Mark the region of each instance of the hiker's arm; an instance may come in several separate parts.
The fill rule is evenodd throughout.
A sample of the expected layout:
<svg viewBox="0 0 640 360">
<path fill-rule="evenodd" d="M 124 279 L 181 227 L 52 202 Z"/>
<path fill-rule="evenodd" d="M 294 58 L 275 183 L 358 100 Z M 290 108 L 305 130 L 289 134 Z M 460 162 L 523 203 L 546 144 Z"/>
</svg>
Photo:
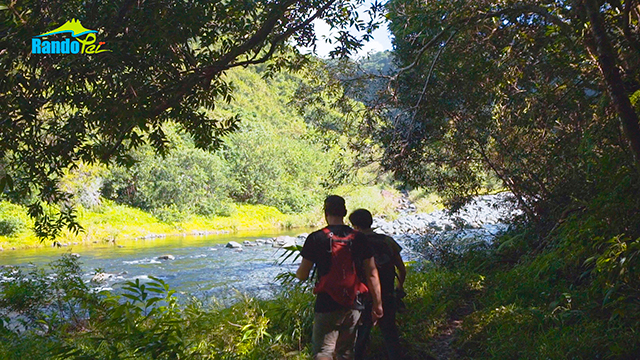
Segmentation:
<svg viewBox="0 0 640 360">
<path fill-rule="evenodd" d="M 406 268 L 401 256 L 399 253 L 395 253 L 394 263 L 398 271 L 398 288 L 403 289 L 403 285 L 406 277 Z"/>
<path fill-rule="evenodd" d="M 303 259 L 296 272 L 296 276 L 299 280 L 304 281 L 308 279 L 309 277 L 310 272 L 313 266 L 313 262 L 307 259 L 303 258 Z"/>
<path fill-rule="evenodd" d="M 366 277 L 367 285 L 371 294 L 373 301 L 372 315 L 372 319 L 375 324 L 375 321 L 383 316 L 382 302 L 381 297 L 381 291 L 379 278 L 377 268 L 375 264 L 375 260 L 374 256 L 364 260 L 364 266 Z"/>
</svg>

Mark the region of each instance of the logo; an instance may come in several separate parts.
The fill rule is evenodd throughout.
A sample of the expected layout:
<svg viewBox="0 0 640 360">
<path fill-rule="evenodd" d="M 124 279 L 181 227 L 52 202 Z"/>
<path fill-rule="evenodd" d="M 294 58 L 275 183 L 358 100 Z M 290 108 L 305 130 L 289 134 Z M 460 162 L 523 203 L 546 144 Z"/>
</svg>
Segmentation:
<svg viewBox="0 0 640 360">
<path fill-rule="evenodd" d="M 100 41 L 96 46 L 96 30 L 92 30 L 86 29 L 77 19 L 72 19 L 56 29 L 37 36 L 32 39 L 32 54 L 96 54 L 104 52 L 109 52 L 112 50 L 104 49 L 100 47 L 106 43 Z M 67 38 L 61 41 L 47 40 L 41 38 L 62 33 L 70 33 L 73 39 Z M 80 36 L 86 35 L 83 40 Z"/>
</svg>

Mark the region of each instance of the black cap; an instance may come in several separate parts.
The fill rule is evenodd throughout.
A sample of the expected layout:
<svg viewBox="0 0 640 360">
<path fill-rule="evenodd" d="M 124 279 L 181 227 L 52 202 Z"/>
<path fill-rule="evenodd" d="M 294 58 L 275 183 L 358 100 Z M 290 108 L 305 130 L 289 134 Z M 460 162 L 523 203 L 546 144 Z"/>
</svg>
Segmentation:
<svg viewBox="0 0 640 360">
<path fill-rule="evenodd" d="M 347 212 L 344 198 L 337 195 L 330 195 L 325 199 L 324 204 L 324 210 L 325 214 L 330 215 L 342 217 L 346 216 Z"/>
<path fill-rule="evenodd" d="M 349 220 L 354 227 L 358 227 L 360 229 L 370 229 L 373 222 L 372 215 L 368 210 L 364 209 L 357 209 L 349 215 Z"/>
</svg>

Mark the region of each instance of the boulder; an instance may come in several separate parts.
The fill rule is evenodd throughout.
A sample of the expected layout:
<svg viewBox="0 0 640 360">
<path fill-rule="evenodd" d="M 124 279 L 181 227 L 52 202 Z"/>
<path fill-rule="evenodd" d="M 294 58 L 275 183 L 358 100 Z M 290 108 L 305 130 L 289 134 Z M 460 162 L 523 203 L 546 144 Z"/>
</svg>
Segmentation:
<svg viewBox="0 0 640 360">
<path fill-rule="evenodd" d="M 266 242 L 266 240 L 262 239 L 256 239 L 255 242 L 257 245 L 264 245 Z"/>
<path fill-rule="evenodd" d="M 243 243 L 244 246 L 250 246 L 248 247 L 256 246 L 256 243 L 250 242 L 252 241 L 245 240 Z"/>
<path fill-rule="evenodd" d="M 275 238 L 273 243 L 272 246 L 275 247 L 282 248 L 286 247 L 295 246 L 296 244 L 296 238 L 289 236 L 280 236 Z"/>
<path fill-rule="evenodd" d="M 297 235 L 297 238 L 302 240 L 306 240 L 306 238 L 310 235 L 307 233 L 304 233 Z"/>
<path fill-rule="evenodd" d="M 113 277 L 113 274 L 103 273 L 96 273 L 92 278 L 90 281 L 94 283 L 103 283 L 107 281 L 109 279 Z"/>
<path fill-rule="evenodd" d="M 76 253 L 71 253 L 70 256 L 74 258 L 80 258 L 81 256 L 80 254 Z"/>
<path fill-rule="evenodd" d="M 158 260 L 175 260 L 175 256 L 169 254 L 165 254 L 157 257 Z"/>
<path fill-rule="evenodd" d="M 231 248 L 238 249 L 242 248 L 242 245 L 234 241 L 231 241 L 226 244 L 227 249 L 228 248 Z"/>
</svg>

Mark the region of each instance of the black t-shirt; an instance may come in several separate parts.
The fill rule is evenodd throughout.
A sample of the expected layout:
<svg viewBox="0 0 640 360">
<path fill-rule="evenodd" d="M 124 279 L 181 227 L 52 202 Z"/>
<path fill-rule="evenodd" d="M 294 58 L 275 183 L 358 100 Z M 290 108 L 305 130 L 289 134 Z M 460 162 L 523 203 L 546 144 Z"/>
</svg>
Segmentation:
<svg viewBox="0 0 640 360">
<path fill-rule="evenodd" d="M 321 229 L 310 234 L 307 238 L 301 251 L 301 256 L 306 259 L 316 264 L 318 278 L 329 273 L 331 262 L 330 240 Z M 356 269 L 363 280 L 364 278 L 363 260 L 371 258 L 374 254 L 372 248 L 369 244 L 367 238 L 364 234 L 357 232 L 355 237 L 352 241 L 351 249 L 352 253 L 352 257 L 356 263 Z M 315 312 L 322 313 L 335 311 L 345 308 L 333 300 L 329 294 L 323 292 L 317 294 L 315 306 Z M 338 237 L 344 237 L 349 235 L 353 231 L 348 225 L 330 225 L 328 228 Z"/>
<path fill-rule="evenodd" d="M 386 235 L 374 233 L 367 233 L 366 235 L 370 243 L 374 250 L 374 254 L 379 276 L 381 288 L 381 294 L 384 296 L 392 294 L 394 290 L 395 276 L 395 256 L 401 252 L 402 248 L 394 239 Z"/>
</svg>

